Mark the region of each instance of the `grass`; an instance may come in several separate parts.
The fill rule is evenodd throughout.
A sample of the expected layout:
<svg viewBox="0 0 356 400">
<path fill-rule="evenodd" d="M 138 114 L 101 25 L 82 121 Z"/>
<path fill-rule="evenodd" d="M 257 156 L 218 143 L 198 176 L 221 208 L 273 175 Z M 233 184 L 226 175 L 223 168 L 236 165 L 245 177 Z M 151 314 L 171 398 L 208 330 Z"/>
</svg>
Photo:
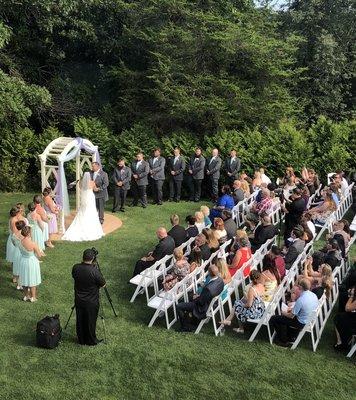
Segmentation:
<svg viewBox="0 0 356 400">
<path fill-rule="evenodd" d="M 162 323 L 151 328 L 146 327 L 153 312 L 148 309 L 143 298 L 139 297 L 134 304 L 128 303 L 134 289 L 127 284 L 135 261 L 155 244 L 154 231 L 158 225 L 168 225 L 168 216 L 176 210 L 182 217 L 194 210 L 194 205 L 189 203 L 165 203 L 162 207 L 150 206 L 144 211 L 140 208 L 130 209 L 122 217 L 123 227 L 95 244 L 100 253 L 99 258 L 102 271 L 106 278 L 111 295 L 119 316 L 114 318 L 106 300 L 104 304 L 109 343 L 95 347 L 80 347 L 75 342 L 75 322 L 73 317 L 60 345 L 56 350 L 43 350 L 35 347 L 35 323 L 48 314 L 59 313 L 64 324 L 73 302 L 73 284 L 71 276 L 72 265 L 80 261 L 83 250 L 94 244 L 82 243 L 78 244 L 60 243 L 53 249 L 47 251 L 47 256 L 41 265 L 43 282 L 39 289 L 39 301 L 34 304 L 21 302 L 21 294 L 16 291 L 11 283 L 11 268 L 4 260 L 4 250 L 7 234 L 7 217 L 10 206 L 17 201 L 28 202 L 32 194 L 2 194 L 0 204 L 0 240 L 2 244 L 0 278 L 0 399 L 106 399 L 251 399 L 255 398 L 272 399 L 355 399 L 356 388 L 355 367 L 344 355 L 337 354 L 330 348 L 334 341 L 332 321 L 329 322 L 316 353 L 312 353 L 308 339 L 295 352 L 270 345 L 262 334 L 255 342 L 251 343 L 229 331 L 222 337 L 216 338 L 210 325 L 199 335 L 180 334 L 172 330 L 167 331 Z M 98 337 L 102 337 L 102 325 L 98 320 Z"/>
</svg>

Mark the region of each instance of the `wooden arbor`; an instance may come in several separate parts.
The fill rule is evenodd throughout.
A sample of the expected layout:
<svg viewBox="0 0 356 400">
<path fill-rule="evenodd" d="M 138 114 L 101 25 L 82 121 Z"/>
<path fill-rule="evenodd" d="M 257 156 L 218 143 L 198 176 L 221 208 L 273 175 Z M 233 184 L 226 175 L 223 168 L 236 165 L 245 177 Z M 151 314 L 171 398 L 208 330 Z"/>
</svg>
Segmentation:
<svg viewBox="0 0 356 400">
<path fill-rule="evenodd" d="M 41 166 L 41 182 L 42 190 L 46 187 L 52 187 L 57 203 L 61 208 L 59 229 L 61 234 L 65 232 L 64 217 L 70 213 L 67 184 L 65 176 L 64 165 L 65 162 L 75 159 L 76 165 L 76 210 L 78 210 L 80 203 L 80 192 L 79 181 L 83 173 L 84 166 L 91 168 L 91 162 L 96 161 L 100 162 L 98 150 L 98 147 L 93 145 L 89 140 L 80 138 L 60 137 L 51 142 L 46 148 L 43 153 L 39 155 Z M 52 185 L 48 182 L 54 182 Z"/>
</svg>

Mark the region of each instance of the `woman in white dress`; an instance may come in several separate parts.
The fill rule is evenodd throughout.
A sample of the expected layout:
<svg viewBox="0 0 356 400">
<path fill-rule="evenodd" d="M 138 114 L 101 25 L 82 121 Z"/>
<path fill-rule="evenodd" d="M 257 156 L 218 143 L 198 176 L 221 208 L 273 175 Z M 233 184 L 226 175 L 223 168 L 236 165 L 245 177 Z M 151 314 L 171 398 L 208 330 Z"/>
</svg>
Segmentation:
<svg viewBox="0 0 356 400">
<path fill-rule="evenodd" d="M 95 185 L 94 181 L 92 181 L 89 172 L 85 172 L 81 184 L 80 206 L 76 216 L 66 232 L 63 236 L 61 240 L 76 241 L 92 241 L 97 240 L 104 236 L 104 232 L 100 223 L 95 201 L 95 196 L 93 192 Z"/>
</svg>

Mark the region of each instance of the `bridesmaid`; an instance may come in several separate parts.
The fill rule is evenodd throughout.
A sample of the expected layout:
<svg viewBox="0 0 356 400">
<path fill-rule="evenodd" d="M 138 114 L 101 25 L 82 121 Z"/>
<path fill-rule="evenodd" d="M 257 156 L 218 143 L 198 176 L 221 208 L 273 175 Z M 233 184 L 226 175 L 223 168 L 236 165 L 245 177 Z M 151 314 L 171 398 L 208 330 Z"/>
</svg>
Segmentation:
<svg viewBox="0 0 356 400">
<path fill-rule="evenodd" d="M 6 259 L 9 263 L 13 263 L 14 252 L 15 250 L 12 240 L 12 236 L 16 229 L 15 225 L 18 220 L 19 220 L 19 216 L 20 210 L 16 207 L 12 207 L 9 214 L 10 214 L 9 223 L 9 234 L 6 246 Z"/>
<path fill-rule="evenodd" d="M 21 241 L 19 246 L 21 254 L 20 273 L 20 283 L 23 287 L 24 291 L 24 296 L 23 300 L 33 302 L 37 301 L 37 287 L 41 282 L 41 276 L 39 258 L 43 256 L 43 252 L 39 248 L 35 242 L 31 238 L 31 227 L 26 226 L 22 229 L 21 233 L 23 237 Z"/>
<path fill-rule="evenodd" d="M 32 229 L 32 239 L 38 246 L 40 250 L 45 250 L 44 230 L 45 224 L 36 210 L 36 205 L 33 203 L 29 203 L 28 207 L 29 213 L 27 217 L 30 225 Z"/>
<path fill-rule="evenodd" d="M 45 245 L 48 247 L 52 248 L 54 247 L 50 240 L 49 235 L 49 230 L 48 225 L 49 219 L 44 208 L 42 206 L 42 199 L 41 195 L 35 195 L 33 201 L 35 203 L 36 207 L 36 211 L 40 216 L 44 225 L 44 230 L 43 228 Z"/>
<path fill-rule="evenodd" d="M 15 223 L 16 230 L 13 234 L 12 237 L 12 242 L 14 246 L 15 250 L 14 249 L 13 264 L 13 276 L 12 281 L 17 284 L 17 290 L 22 290 L 22 288 L 19 282 L 20 268 L 22 256 L 20 250 L 20 245 L 21 241 L 23 238 L 21 234 L 21 230 L 26 226 L 25 222 L 22 220 L 20 220 Z"/>
<path fill-rule="evenodd" d="M 16 204 L 16 207 L 20 209 L 20 212 L 18 217 L 19 219 L 20 220 L 25 222 L 25 225 L 29 225 L 27 218 L 25 216 L 25 206 L 22 202 Z"/>
<path fill-rule="evenodd" d="M 58 233 L 58 229 L 57 218 L 59 212 L 59 208 L 55 203 L 51 195 L 51 188 L 45 188 L 42 193 L 44 202 L 44 208 L 49 218 L 48 226 L 49 228 L 49 235 L 50 241 L 52 235 Z"/>
</svg>

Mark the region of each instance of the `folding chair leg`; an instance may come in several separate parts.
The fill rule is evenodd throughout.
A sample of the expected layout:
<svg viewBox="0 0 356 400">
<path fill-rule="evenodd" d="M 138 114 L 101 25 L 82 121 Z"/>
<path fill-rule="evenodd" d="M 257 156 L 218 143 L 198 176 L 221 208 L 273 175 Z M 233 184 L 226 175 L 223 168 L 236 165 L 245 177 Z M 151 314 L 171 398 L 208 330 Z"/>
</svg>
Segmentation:
<svg viewBox="0 0 356 400">
<path fill-rule="evenodd" d="M 204 324 L 209 321 L 210 318 L 209 317 L 205 319 L 200 321 L 200 322 L 196 330 L 195 329 L 195 334 L 198 334 L 201 330 Z"/>
<path fill-rule="evenodd" d="M 133 303 L 136 298 L 139 294 L 143 293 L 143 289 L 139 284 L 136 288 L 136 289 L 131 299 L 130 300 L 131 303 Z"/>
<path fill-rule="evenodd" d="M 351 358 L 356 351 L 356 342 L 352 347 L 348 354 L 347 355 L 348 358 Z"/>
<path fill-rule="evenodd" d="M 300 332 L 299 333 L 296 339 L 291 348 L 293 351 L 296 348 L 304 335 L 305 332 L 304 329 Z"/>
<path fill-rule="evenodd" d="M 152 327 L 155 321 L 158 317 L 161 310 L 157 309 L 156 310 L 148 325 L 148 327 Z"/>
</svg>

